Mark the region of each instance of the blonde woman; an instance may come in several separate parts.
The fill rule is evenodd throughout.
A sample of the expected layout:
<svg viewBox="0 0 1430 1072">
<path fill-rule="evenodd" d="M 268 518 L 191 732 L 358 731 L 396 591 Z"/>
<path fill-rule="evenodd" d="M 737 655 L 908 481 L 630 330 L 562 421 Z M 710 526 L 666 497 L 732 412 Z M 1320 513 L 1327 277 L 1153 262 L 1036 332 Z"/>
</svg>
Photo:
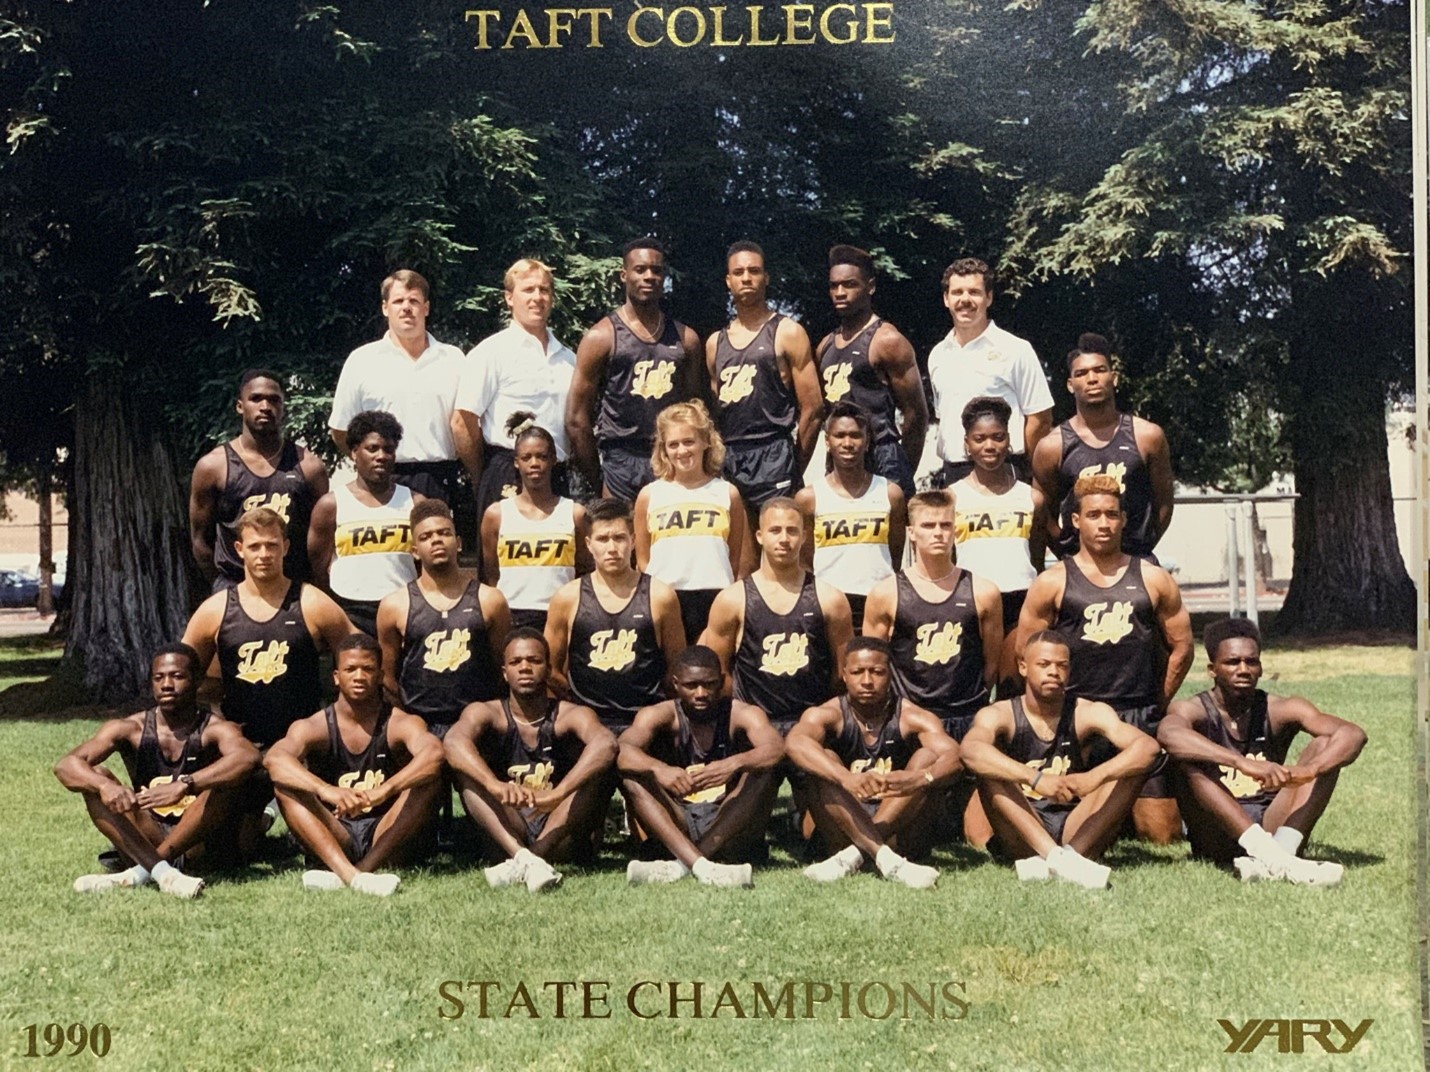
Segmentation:
<svg viewBox="0 0 1430 1072">
<path fill-rule="evenodd" d="M 704 628 L 715 596 L 736 579 L 748 534 L 744 510 L 737 490 L 720 476 L 725 448 L 704 404 L 693 400 L 666 407 L 657 417 L 651 461 L 656 480 L 640 490 L 634 509 L 637 568 L 670 585 L 677 593 L 688 643 L 694 643 Z"/>
</svg>

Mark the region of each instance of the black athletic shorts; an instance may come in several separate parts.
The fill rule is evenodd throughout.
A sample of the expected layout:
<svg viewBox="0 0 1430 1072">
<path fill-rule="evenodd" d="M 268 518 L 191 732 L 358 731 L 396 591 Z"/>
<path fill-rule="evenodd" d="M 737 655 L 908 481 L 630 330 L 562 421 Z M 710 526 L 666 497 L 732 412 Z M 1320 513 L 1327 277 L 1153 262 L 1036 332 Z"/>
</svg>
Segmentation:
<svg viewBox="0 0 1430 1072">
<path fill-rule="evenodd" d="M 792 439 L 785 436 L 759 443 L 727 447 L 723 470 L 724 478 L 734 484 L 744 500 L 752 506 L 759 507 L 772 498 L 787 496 L 791 497 L 803 486 L 797 457 Z"/>
<path fill-rule="evenodd" d="M 698 844 L 714 823 L 717 817 L 721 801 L 705 801 L 696 803 L 680 800 L 684 815 L 688 834 L 691 841 Z"/>
<path fill-rule="evenodd" d="M 638 445 L 612 445 L 600 447 L 599 453 L 603 479 L 607 493 L 612 497 L 634 504 L 640 490 L 655 479 L 650 463 L 650 446 L 642 448 Z"/>
<path fill-rule="evenodd" d="M 351 600 L 334 593 L 335 600 L 344 611 L 353 625 L 362 632 L 376 639 L 376 614 L 380 601 Z"/>
<path fill-rule="evenodd" d="M 385 810 L 349 818 L 341 817 L 337 820 L 348 833 L 351 842 L 343 848 L 349 860 L 355 864 L 361 861 L 371 850 L 377 826 L 387 811 Z"/>
<path fill-rule="evenodd" d="M 844 593 L 850 609 L 853 629 L 855 635 L 862 635 L 862 626 L 865 607 L 867 600 L 867 594 L 856 594 Z"/>
<path fill-rule="evenodd" d="M 957 742 L 961 743 L 971 727 L 977 712 L 990 702 L 987 692 L 959 706 L 942 708 L 935 712 L 939 717 L 946 732 Z"/>
<path fill-rule="evenodd" d="M 915 493 L 914 471 L 900 441 L 896 440 L 885 440 L 874 444 L 872 449 L 873 472 L 898 485 L 904 492 L 906 499 Z"/>
<path fill-rule="evenodd" d="M 1139 798 L 1172 798 L 1174 794 L 1167 775 L 1169 756 L 1162 750 L 1155 761 L 1139 794 Z M 1162 715 L 1161 709 L 1156 705 L 1117 709 L 1118 716 L 1121 721 L 1142 731 L 1155 739 Z M 1103 738 L 1096 737 L 1088 750 L 1088 766 L 1097 766 L 1116 755 L 1116 749 Z"/>
<path fill-rule="evenodd" d="M 1027 595 L 1026 589 L 1001 593 L 1004 630 L 1005 637 L 1009 636 L 1016 627 Z"/>
<path fill-rule="evenodd" d="M 525 608 L 527 609 L 510 608 L 510 628 L 533 628 L 544 633 L 549 611 L 543 609 Z"/>
<path fill-rule="evenodd" d="M 1032 808 L 1045 830 L 1057 844 L 1062 845 L 1065 825 L 1074 808 L 1065 806 L 1048 806 L 1042 801 L 1031 801 Z"/>
<path fill-rule="evenodd" d="M 514 453 L 512 449 L 487 443 L 483 447 L 483 463 L 481 475 L 476 491 L 476 506 L 479 519 L 484 516 L 487 509 L 491 504 L 517 495 L 521 487 L 520 478 L 514 463 Z M 552 474 L 552 489 L 558 496 L 569 497 L 569 486 L 566 463 L 557 463 Z"/>
<path fill-rule="evenodd" d="M 722 589 L 690 589 L 676 591 L 682 619 L 687 645 L 694 645 L 708 623 L 711 606 Z"/>
<path fill-rule="evenodd" d="M 526 825 L 526 837 L 525 844 L 528 848 L 540 838 L 551 814 L 534 807 L 518 808 L 520 814 Z"/>
</svg>

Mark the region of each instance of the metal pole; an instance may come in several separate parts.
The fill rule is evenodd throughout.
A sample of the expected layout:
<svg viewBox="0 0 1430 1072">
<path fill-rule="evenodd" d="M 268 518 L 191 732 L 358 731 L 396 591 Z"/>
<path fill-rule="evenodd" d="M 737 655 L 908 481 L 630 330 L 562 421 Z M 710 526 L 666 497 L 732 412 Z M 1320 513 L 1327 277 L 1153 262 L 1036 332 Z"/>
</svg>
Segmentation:
<svg viewBox="0 0 1430 1072">
<path fill-rule="evenodd" d="M 1237 518 L 1237 504 L 1233 502 L 1225 503 L 1227 547 L 1227 576 L 1229 607 L 1229 616 L 1238 617 L 1238 578 L 1237 559 L 1238 547 Z"/>
<path fill-rule="evenodd" d="M 1248 500 L 1244 500 L 1238 504 L 1242 522 L 1243 544 L 1243 571 L 1246 594 L 1247 617 L 1254 624 L 1259 624 L 1257 596 L 1255 537 L 1252 516 L 1253 504 Z"/>
</svg>

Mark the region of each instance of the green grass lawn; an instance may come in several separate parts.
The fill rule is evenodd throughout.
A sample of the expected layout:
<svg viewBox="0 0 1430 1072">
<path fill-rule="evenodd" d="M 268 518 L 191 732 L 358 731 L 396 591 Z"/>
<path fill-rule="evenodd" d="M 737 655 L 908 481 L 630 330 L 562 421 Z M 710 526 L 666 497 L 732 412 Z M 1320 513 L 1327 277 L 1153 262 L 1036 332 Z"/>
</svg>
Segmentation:
<svg viewBox="0 0 1430 1072">
<path fill-rule="evenodd" d="M 1145 1070 L 1280 1068 L 1401 1069 L 1422 1068 L 1414 874 L 1415 802 L 1411 654 L 1402 648 L 1339 648 L 1267 654 L 1273 691 L 1298 692 L 1368 728 L 1371 744 L 1346 774 L 1310 850 L 1348 866 L 1343 887 L 1323 892 L 1276 884 L 1246 887 L 1208 866 L 1186 862 L 1184 846 L 1159 851 L 1125 843 L 1112 853 L 1114 889 L 1096 894 L 1059 884 L 1025 886 L 981 855 L 958 847 L 936 854 L 944 873 L 936 891 L 908 891 L 863 873 L 831 888 L 811 885 L 782 854 L 747 892 L 679 886 L 627 889 L 616 855 L 592 872 L 568 871 L 565 886 L 547 897 L 487 889 L 478 870 L 445 859 L 406 874 L 399 894 L 387 901 L 350 894 L 305 894 L 295 860 L 256 868 L 241 880 L 215 882 L 200 902 L 180 903 L 149 889 L 86 899 L 69 890 L 102 846 L 79 805 L 49 774 L 54 759 L 92 730 L 92 720 L 0 721 L 0 805 L 10 821 L 0 847 L 0 912 L 6 922 L 0 966 L 0 1065 L 41 1069 L 52 1062 L 25 1058 L 27 1024 L 107 1023 L 113 1036 L 108 1057 L 63 1058 L 64 1067 L 120 1069 L 533 1069 L 824 1069 L 1050 1069 Z M 1375 1020 L 1354 1052 L 1331 1059 L 1311 1040 L 1306 1055 L 1278 1054 L 1274 1036 L 1249 1055 L 1228 1053 L 1218 1018 Z M 579 993 L 568 996 L 565 1019 L 555 1018 L 554 981 L 604 982 L 610 1018 L 582 1019 Z M 932 1019 L 915 1003 L 881 1019 L 889 996 L 948 984 L 967 1006 L 939 999 Z M 483 1020 L 473 991 L 460 1020 L 438 992 L 446 981 L 495 981 Z M 754 983 L 776 996 L 791 981 L 792 1018 L 756 1010 Z M 828 983 L 833 997 L 804 1019 L 806 988 Z M 526 982 L 539 1019 L 519 1004 L 504 1018 L 517 983 Z M 684 999 L 701 983 L 703 1006 L 667 1004 L 672 980 Z M 627 991 L 645 980 L 636 1007 L 655 1018 L 640 1020 L 625 1007 Z M 850 1017 L 841 1018 L 841 983 L 850 983 Z M 726 982 L 746 1017 L 718 998 Z"/>
</svg>

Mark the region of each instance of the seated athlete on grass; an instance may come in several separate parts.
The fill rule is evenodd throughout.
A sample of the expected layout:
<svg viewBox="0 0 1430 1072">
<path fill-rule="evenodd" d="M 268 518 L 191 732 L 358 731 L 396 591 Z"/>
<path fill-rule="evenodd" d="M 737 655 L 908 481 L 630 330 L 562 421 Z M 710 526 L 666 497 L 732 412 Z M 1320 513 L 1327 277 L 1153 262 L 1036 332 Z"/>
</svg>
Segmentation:
<svg viewBox="0 0 1430 1072">
<path fill-rule="evenodd" d="M 847 692 L 805 712 L 785 741 L 790 761 L 807 773 L 802 792 L 815 826 L 834 855 L 805 869 L 804 875 L 817 881 L 836 881 L 858 870 L 868 856 L 884 877 L 914 888 L 934 887 L 939 871 L 906 859 L 927 852 L 938 821 L 942 791 L 953 785 L 962 769 L 959 747 L 936 716 L 895 694 L 892 685 L 890 648 L 886 641 L 871 637 L 856 637 L 847 643 L 840 672 Z"/>
<path fill-rule="evenodd" d="M 1368 738 L 1360 726 L 1325 713 L 1303 697 L 1271 696 L 1257 687 L 1262 671 L 1259 629 L 1247 619 L 1226 619 L 1210 624 L 1203 635 L 1213 687 L 1192 698 L 1173 703 L 1159 730 L 1159 740 L 1174 761 L 1172 776 L 1194 856 L 1226 866 L 1233 863 L 1244 881 L 1282 879 L 1305 885 L 1335 885 L 1342 876 L 1341 864 L 1303 860 L 1296 856 L 1333 794 L 1341 770 L 1358 757 Z M 1289 748 L 1300 731 L 1313 737 L 1292 765 L 1286 764 Z"/>
<path fill-rule="evenodd" d="M 774 769 L 784 754 L 783 741 L 760 707 L 720 696 L 723 675 L 719 657 L 709 648 L 697 645 L 684 649 L 675 659 L 671 679 L 677 699 L 643 708 L 620 737 L 618 761 L 623 791 L 642 827 L 660 841 L 676 859 L 631 862 L 626 873 L 630 883 L 674 882 L 693 873 L 699 882 L 713 886 L 753 885 L 750 860 L 763 855 L 765 833 L 779 783 Z"/>
<path fill-rule="evenodd" d="M 1147 774 L 1160 754 L 1155 739 L 1121 720 L 1108 704 L 1076 698 L 1066 690 L 1071 661 L 1068 642 L 1056 632 L 1044 630 L 1029 636 L 1017 666 L 1024 681 L 1023 694 L 988 706 L 978 713 L 962 745 L 965 762 L 978 779 L 978 790 L 994 834 L 989 851 L 1015 861 L 1019 879 L 1036 880 L 1052 876 L 1090 888 L 1106 888 L 1111 869 L 1093 862 L 1106 850 L 1131 812 Z M 1111 758 L 1092 767 L 1087 759 L 1092 741 L 1099 737 L 1114 750 Z"/>
<path fill-rule="evenodd" d="M 398 875 L 378 872 L 379 867 L 418 855 L 422 834 L 430 824 L 441 779 L 442 745 L 419 717 L 395 708 L 383 700 L 381 647 L 365 633 L 353 633 L 337 644 L 334 678 L 340 695 L 332 705 L 292 725 L 285 737 L 270 748 L 264 761 L 288 827 L 310 855 L 320 860 L 327 870 L 309 870 L 302 875 L 305 888 L 331 890 L 347 887 L 383 897 L 392 894 L 399 883 Z"/>
<path fill-rule="evenodd" d="M 511 694 L 507 699 L 469 704 L 444 739 L 447 761 L 469 817 L 503 855 L 503 862 L 484 871 L 488 882 L 494 889 L 523 882 L 531 893 L 553 888 L 562 880 L 550 862 L 569 858 L 582 846 L 589 846 L 611 796 L 611 776 L 617 752 L 616 739 L 588 706 L 552 699 L 547 691 L 551 667 L 550 648 L 541 632 L 526 627 L 513 630 L 506 640 L 502 669 Z"/>
<path fill-rule="evenodd" d="M 150 680 L 154 706 L 121 719 L 106 721 L 95 735 L 66 755 L 54 769 L 65 788 L 82 794 L 92 822 L 131 866 L 117 874 L 82 875 L 73 886 L 80 893 L 142 886 L 152 879 L 163 892 L 188 899 L 201 894 L 204 880 L 182 873 L 180 865 L 227 839 L 232 849 L 237 830 L 230 824 L 237 789 L 259 765 L 259 750 L 244 737 L 239 727 L 196 702 L 203 668 L 194 649 L 179 642 L 159 647 L 152 660 Z M 129 773 L 133 788 L 125 787 L 102 763 L 118 751 Z"/>
</svg>

